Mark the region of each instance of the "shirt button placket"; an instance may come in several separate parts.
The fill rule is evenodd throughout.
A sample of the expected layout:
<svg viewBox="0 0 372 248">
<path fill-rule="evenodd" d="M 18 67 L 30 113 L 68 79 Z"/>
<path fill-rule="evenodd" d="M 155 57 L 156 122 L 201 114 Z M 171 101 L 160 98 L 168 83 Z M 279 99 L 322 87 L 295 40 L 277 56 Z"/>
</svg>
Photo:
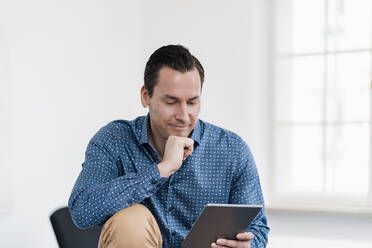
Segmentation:
<svg viewBox="0 0 372 248">
<path fill-rule="evenodd" d="M 174 208 L 175 210 L 173 203 L 172 185 L 173 179 L 171 176 L 168 189 L 168 214 L 167 212 L 168 218 L 166 219 L 168 219 L 170 235 L 170 242 L 171 244 L 174 242 L 174 238 L 176 234 L 173 223 L 174 215 Z"/>
</svg>

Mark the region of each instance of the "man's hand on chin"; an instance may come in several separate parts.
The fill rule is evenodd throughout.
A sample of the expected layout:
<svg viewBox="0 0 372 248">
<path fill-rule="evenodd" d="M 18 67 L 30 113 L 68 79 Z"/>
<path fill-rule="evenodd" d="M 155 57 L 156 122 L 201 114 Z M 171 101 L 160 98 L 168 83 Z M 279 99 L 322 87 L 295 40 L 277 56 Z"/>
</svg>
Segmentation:
<svg viewBox="0 0 372 248">
<path fill-rule="evenodd" d="M 194 141 L 189 138 L 170 135 L 166 142 L 164 154 L 162 161 L 157 165 L 160 173 L 161 177 L 165 177 L 168 178 L 180 168 L 184 160 L 193 153 L 193 147 Z"/>
<path fill-rule="evenodd" d="M 214 243 L 211 244 L 211 248 L 251 248 L 250 242 L 254 237 L 254 235 L 250 232 L 246 232 L 244 233 L 240 233 L 235 237 L 239 240 L 231 240 L 223 239 L 219 239 Z"/>
</svg>

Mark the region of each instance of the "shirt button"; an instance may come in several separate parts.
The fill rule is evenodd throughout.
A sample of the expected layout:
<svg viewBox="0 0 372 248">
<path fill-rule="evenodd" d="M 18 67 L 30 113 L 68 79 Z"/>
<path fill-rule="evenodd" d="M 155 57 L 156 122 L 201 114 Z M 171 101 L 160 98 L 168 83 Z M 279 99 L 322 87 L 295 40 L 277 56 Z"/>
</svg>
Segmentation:
<svg viewBox="0 0 372 248">
<path fill-rule="evenodd" d="M 174 209 L 174 207 L 172 205 L 170 208 L 169 206 L 169 211 L 173 211 Z"/>
<path fill-rule="evenodd" d="M 174 236 L 176 235 L 176 231 L 172 231 L 171 235 Z"/>
</svg>

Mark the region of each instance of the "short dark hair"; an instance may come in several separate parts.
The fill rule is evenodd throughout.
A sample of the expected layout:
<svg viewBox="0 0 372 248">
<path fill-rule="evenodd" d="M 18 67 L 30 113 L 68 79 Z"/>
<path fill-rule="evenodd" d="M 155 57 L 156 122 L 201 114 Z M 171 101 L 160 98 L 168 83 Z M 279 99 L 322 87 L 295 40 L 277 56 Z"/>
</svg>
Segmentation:
<svg viewBox="0 0 372 248">
<path fill-rule="evenodd" d="M 157 83 L 159 71 L 164 66 L 170 67 L 170 68 L 184 73 L 192 70 L 196 67 L 199 73 L 201 81 L 201 89 L 204 81 L 204 70 L 201 64 L 197 58 L 190 53 L 188 49 L 181 45 L 169 45 L 158 48 L 151 56 L 146 64 L 144 75 L 144 85 L 151 98 L 154 88 Z"/>
</svg>

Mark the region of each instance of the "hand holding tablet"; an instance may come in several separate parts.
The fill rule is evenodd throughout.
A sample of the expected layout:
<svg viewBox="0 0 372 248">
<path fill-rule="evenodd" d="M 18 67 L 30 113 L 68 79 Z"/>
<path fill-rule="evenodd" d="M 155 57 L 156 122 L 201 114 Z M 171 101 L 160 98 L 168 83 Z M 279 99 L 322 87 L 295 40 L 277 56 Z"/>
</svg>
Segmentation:
<svg viewBox="0 0 372 248">
<path fill-rule="evenodd" d="M 182 244 L 182 248 L 196 247 L 200 248 L 211 247 L 211 244 L 216 242 L 217 239 L 237 240 L 236 234 L 240 233 L 244 233 L 248 227 L 263 207 L 260 205 L 230 204 L 207 204 L 199 216 L 188 234 Z M 239 234 L 244 236 L 241 238 L 245 240 L 250 238 L 243 235 L 252 235 L 250 234 Z"/>
<path fill-rule="evenodd" d="M 211 244 L 211 248 L 217 248 L 222 246 L 225 247 L 251 247 L 250 244 L 250 242 L 254 237 L 253 233 L 249 232 L 243 232 L 245 233 L 240 233 L 236 235 L 237 240 L 219 239 L 214 243 Z"/>
</svg>

